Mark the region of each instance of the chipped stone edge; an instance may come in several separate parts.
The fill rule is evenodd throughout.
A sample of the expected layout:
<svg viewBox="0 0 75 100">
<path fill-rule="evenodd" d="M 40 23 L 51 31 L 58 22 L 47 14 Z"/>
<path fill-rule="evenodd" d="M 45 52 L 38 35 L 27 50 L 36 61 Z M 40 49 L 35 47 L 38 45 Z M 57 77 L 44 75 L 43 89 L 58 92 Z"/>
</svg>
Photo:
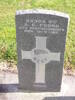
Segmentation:
<svg viewBox="0 0 75 100">
<path fill-rule="evenodd" d="M 31 14 L 49 14 L 58 16 L 63 17 L 70 19 L 68 14 L 57 11 L 50 10 L 38 9 L 28 9 L 26 10 L 20 10 L 16 11 L 16 15 Z"/>
</svg>

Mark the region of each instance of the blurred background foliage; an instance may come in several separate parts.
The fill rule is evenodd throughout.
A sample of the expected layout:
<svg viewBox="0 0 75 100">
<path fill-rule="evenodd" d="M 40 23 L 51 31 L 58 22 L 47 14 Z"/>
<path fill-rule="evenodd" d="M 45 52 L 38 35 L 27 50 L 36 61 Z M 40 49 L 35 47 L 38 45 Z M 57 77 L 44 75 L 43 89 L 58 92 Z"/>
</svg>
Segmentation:
<svg viewBox="0 0 75 100">
<path fill-rule="evenodd" d="M 31 9 L 39 8 L 46 9 L 55 10 L 67 13 L 70 17 L 70 21 L 68 31 L 66 43 L 65 60 L 64 64 L 65 68 L 75 69 L 75 0 L 0 0 L 0 62 L 5 60 L 9 61 L 13 61 L 16 65 L 17 61 L 16 44 L 16 35 L 15 20 L 15 16 L 16 10 Z"/>
</svg>

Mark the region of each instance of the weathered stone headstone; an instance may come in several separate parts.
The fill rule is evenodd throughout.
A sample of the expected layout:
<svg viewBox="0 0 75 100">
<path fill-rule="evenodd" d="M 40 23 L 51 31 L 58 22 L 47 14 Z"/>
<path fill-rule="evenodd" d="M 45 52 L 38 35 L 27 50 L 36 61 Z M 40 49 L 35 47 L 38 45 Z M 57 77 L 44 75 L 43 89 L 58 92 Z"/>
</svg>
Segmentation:
<svg viewBox="0 0 75 100">
<path fill-rule="evenodd" d="M 16 34 L 17 42 L 18 60 L 18 67 L 19 81 L 20 87 L 26 90 L 39 91 L 59 91 L 61 86 L 62 74 L 63 67 L 64 57 L 65 44 L 66 36 L 68 21 L 69 18 L 68 15 L 59 12 L 48 10 L 25 10 L 23 11 L 17 11 L 16 16 Z"/>
</svg>

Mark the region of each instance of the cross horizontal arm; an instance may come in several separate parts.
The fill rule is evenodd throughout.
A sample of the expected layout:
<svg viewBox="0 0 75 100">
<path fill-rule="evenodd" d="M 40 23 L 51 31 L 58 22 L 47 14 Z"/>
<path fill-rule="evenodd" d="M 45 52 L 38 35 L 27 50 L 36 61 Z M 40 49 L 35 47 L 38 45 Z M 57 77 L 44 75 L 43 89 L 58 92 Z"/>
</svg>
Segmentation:
<svg viewBox="0 0 75 100">
<path fill-rule="evenodd" d="M 21 50 L 22 55 L 22 59 L 32 59 L 32 52 L 30 51 L 25 51 Z"/>
<path fill-rule="evenodd" d="M 52 53 L 50 52 L 49 56 L 49 60 L 52 61 L 60 61 L 60 53 Z"/>
</svg>

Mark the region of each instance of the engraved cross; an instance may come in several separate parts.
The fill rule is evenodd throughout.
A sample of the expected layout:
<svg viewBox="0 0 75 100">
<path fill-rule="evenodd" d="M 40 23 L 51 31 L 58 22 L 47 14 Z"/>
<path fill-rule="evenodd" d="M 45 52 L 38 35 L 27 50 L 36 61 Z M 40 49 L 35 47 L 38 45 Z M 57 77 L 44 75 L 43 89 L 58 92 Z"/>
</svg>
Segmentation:
<svg viewBox="0 0 75 100">
<path fill-rule="evenodd" d="M 36 84 L 41 83 L 45 84 L 45 64 L 49 63 L 51 61 L 60 61 L 60 52 L 52 52 L 46 48 L 46 43 L 47 37 L 41 37 L 43 36 L 40 37 L 39 36 L 35 37 L 36 39 L 36 48 L 35 48 L 30 51 L 25 51 L 21 50 L 22 54 L 22 59 L 31 59 L 32 61 L 32 62 L 36 63 L 35 78 L 35 82 L 33 83 L 38 83 Z"/>
</svg>

